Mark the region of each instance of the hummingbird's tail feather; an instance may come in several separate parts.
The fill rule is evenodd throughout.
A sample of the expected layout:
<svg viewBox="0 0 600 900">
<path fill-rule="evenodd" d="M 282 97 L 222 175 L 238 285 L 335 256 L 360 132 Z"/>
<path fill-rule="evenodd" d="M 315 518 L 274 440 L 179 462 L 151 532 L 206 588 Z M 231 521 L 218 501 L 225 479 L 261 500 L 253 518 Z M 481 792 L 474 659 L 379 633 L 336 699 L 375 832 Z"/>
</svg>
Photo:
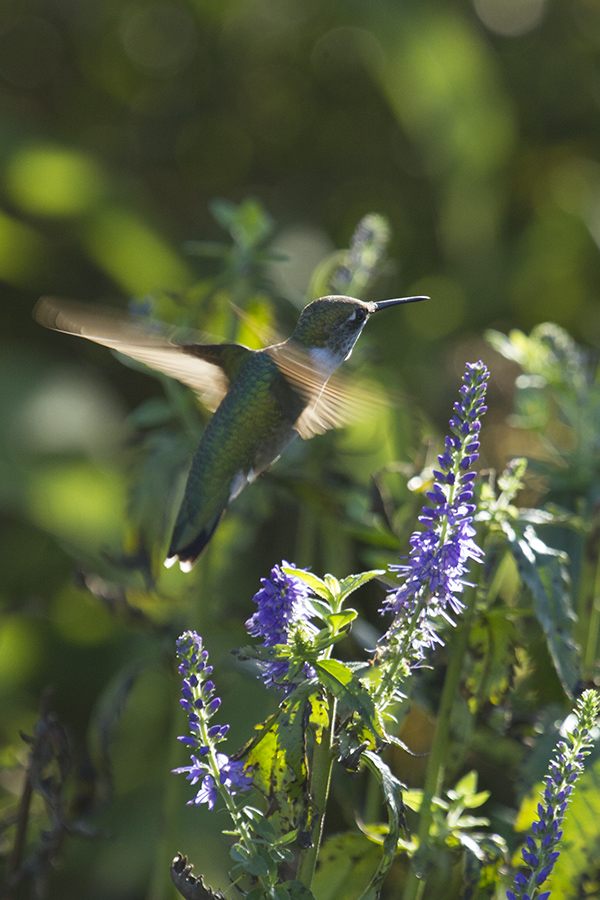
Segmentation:
<svg viewBox="0 0 600 900">
<path fill-rule="evenodd" d="M 176 527 L 164 565 L 169 569 L 178 559 L 181 571 L 190 572 L 198 558 L 209 542 L 223 515 L 226 507 L 224 506 L 202 529 L 192 540 L 182 543 L 187 537 L 181 534 L 185 529 Z"/>
</svg>

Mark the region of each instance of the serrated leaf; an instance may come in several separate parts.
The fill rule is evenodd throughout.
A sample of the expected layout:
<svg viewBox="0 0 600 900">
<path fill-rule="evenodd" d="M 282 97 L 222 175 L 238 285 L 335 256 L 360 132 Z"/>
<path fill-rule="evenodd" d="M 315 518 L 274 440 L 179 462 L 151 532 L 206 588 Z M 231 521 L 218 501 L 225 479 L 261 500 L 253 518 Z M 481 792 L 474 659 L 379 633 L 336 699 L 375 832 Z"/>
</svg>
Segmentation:
<svg viewBox="0 0 600 900">
<path fill-rule="evenodd" d="M 297 578 L 306 583 L 315 594 L 325 600 L 331 602 L 333 598 L 325 582 L 312 573 L 307 571 L 283 566 L 282 569 L 286 574 Z"/>
<path fill-rule="evenodd" d="M 375 578 L 385 574 L 385 570 L 376 569 L 353 575 L 348 576 L 341 581 L 340 586 L 340 600 L 344 600 L 348 596 L 364 584 Z"/>
<path fill-rule="evenodd" d="M 307 763 L 304 753 L 306 729 L 310 723 L 318 730 L 323 727 L 321 707 L 315 694 L 317 686 L 304 684 L 296 688 L 288 698 L 284 699 L 277 714 L 270 719 L 258 737 L 251 742 L 244 757 L 246 764 L 254 766 L 253 783 L 267 798 L 270 812 L 269 819 L 278 835 L 286 833 L 295 828 L 301 814 L 310 819 L 312 813 L 306 791 L 308 774 Z M 313 706 L 316 717 L 313 721 Z"/>
<path fill-rule="evenodd" d="M 329 590 L 332 596 L 337 599 L 340 593 L 340 583 L 337 578 L 330 574 L 326 573 L 324 576 L 324 582 Z"/>
<path fill-rule="evenodd" d="M 551 657 L 565 691 L 572 697 L 580 678 L 579 649 L 573 637 L 575 617 L 571 604 L 570 593 L 570 581 L 566 565 L 565 554 L 546 545 L 537 535 L 532 526 L 505 522 L 503 528 L 523 582 L 529 589 L 533 597 L 535 614 L 544 632 Z"/>
<path fill-rule="evenodd" d="M 307 600 L 307 606 L 313 611 L 315 615 L 325 620 L 331 614 L 331 604 L 315 597 L 312 597 Z"/>
<path fill-rule="evenodd" d="M 384 801 L 388 815 L 389 830 L 383 841 L 383 854 L 377 869 L 368 887 L 360 896 L 359 900 L 368 900 L 372 896 L 377 897 L 386 876 L 393 862 L 398 845 L 400 828 L 404 820 L 403 785 L 392 773 L 388 766 L 382 761 L 378 754 L 367 750 L 363 755 L 364 762 L 367 766 L 377 777 L 381 786 Z"/>
<path fill-rule="evenodd" d="M 338 632 L 344 630 L 356 618 L 358 614 L 356 610 L 351 609 L 338 613 L 334 613 L 327 616 L 327 621 L 333 631 Z"/>
<path fill-rule="evenodd" d="M 469 635 L 469 645 L 471 649 L 470 661 L 470 670 L 465 683 L 465 687 L 471 695 L 468 699 L 470 711 L 475 712 L 481 703 L 485 704 L 491 702 L 495 705 L 500 704 L 509 688 L 511 674 L 514 661 L 514 644 L 516 633 L 515 625 L 506 615 L 503 608 L 484 611 L 473 625 Z M 514 567 L 513 561 L 509 556 L 510 566 Z"/>
<path fill-rule="evenodd" d="M 351 713 L 356 713 L 376 739 L 385 739 L 385 734 L 379 721 L 376 709 L 371 696 L 363 685 L 347 666 L 337 660 L 329 659 L 315 662 L 314 667 L 317 677 L 322 685 L 337 698 L 340 705 L 340 714 L 342 718 Z"/>
</svg>

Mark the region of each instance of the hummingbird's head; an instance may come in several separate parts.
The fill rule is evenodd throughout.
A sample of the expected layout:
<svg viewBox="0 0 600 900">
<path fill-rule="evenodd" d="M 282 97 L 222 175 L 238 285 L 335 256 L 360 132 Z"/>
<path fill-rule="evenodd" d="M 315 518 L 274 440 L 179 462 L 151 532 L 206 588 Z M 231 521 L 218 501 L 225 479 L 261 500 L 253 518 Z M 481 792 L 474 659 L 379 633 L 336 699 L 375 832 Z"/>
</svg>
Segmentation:
<svg viewBox="0 0 600 900">
<path fill-rule="evenodd" d="M 403 298 L 378 302 L 367 302 L 341 295 L 332 295 L 315 300 L 308 304 L 302 312 L 290 339 L 307 351 L 317 366 L 323 371 L 333 372 L 342 362 L 348 358 L 370 315 L 388 306 L 425 299 L 421 297 Z"/>
</svg>

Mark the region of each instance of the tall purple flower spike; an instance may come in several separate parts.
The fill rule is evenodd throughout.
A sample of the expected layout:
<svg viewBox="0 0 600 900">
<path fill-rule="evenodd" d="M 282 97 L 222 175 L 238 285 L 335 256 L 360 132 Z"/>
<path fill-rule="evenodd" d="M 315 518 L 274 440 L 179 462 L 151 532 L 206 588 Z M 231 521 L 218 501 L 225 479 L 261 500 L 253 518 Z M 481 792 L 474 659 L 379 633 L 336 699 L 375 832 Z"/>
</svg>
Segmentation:
<svg viewBox="0 0 600 900">
<path fill-rule="evenodd" d="M 419 519 L 425 529 L 414 532 L 410 540 L 411 550 L 407 563 L 389 567 L 404 579 L 403 584 L 389 593 L 383 603 L 382 611 L 393 615 L 393 623 L 381 642 L 392 639 L 412 617 L 419 605 L 421 611 L 412 633 L 408 656 L 415 660 L 422 659 L 427 649 L 442 641 L 437 633 L 435 619 L 440 616 L 453 623 L 451 614 L 458 615 L 464 607 L 461 596 L 467 583 L 465 577 L 470 559 L 481 561 L 483 554 L 475 542 L 473 484 L 476 474 L 471 468 L 479 456 L 481 418 L 486 410 L 484 403 L 489 373 L 485 365 L 480 361 L 474 364 L 467 363 L 459 400 L 454 405 L 454 413 L 449 423 L 451 433 L 446 437 L 444 452 L 438 456 L 439 470 L 434 470 L 434 485 L 427 495 L 430 505 L 424 506 Z"/>
</svg>

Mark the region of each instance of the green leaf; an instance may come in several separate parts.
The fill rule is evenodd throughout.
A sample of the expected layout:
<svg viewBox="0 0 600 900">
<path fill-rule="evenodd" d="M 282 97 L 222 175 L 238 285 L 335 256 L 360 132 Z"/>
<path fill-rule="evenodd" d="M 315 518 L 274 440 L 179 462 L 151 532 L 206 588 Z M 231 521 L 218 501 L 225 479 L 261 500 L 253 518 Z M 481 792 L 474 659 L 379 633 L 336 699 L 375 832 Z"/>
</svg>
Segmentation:
<svg viewBox="0 0 600 900">
<path fill-rule="evenodd" d="M 326 573 L 324 576 L 324 581 L 331 594 L 337 601 L 339 597 L 340 593 L 340 583 L 333 575 Z"/>
<path fill-rule="evenodd" d="M 325 582 L 312 573 L 307 571 L 290 567 L 281 567 L 286 574 L 297 578 L 305 582 L 316 595 L 330 602 L 334 599 L 332 594 Z"/>
<path fill-rule="evenodd" d="M 312 885 L 315 896 L 320 900 L 355 900 L 359 891 L 367 889 L 376 871 L 380 858 L 379 846 L 360 833 L 347 832 L 343 834 L 329 837 L 322 845 L 319 857 L 319 863 Z"/>
<path fill-rule="evenodd" d="M 164 546 L 168 531 L 172 526 L 169 505 L 164 498 L 171 495 L 174 486 L 188 465 L 193 447 L 189 440 L 189 435 L 181 431 L 161 431 L 146 432 L 140 443 L 135 464 L 128 501 L 128 515 L 132 527 L 139 536 L 142 543 L 150 549 L 155 566 L 161 565 L 164 554 Z"/>
<path fill-rule="evenodd" d="M 453 789 L 447 790 L 447 796 L 452 800 L 458 800 L 462 806 L 469 808 L 474 808 L 481 805 L 486 802 L 490 795 L 490 791 L 477 792 L 477 788 L 478 776 L 476 770 L 472 770 L 457 782 Z"/>
<path fill-rule="evenodd" d="M 211 213 L 221 226 L 229 232 L 237 245 L 246 250 L 256 247 L 264 241 L 269 236 L 273 229 L 273 221 L 256 199 L 248 198 L 238 204 L 217 197 L 210 204 Z"/>
<path fill-rule="evenodd" d="M 580 678 L 579 649 L 573 636 L 576 618 L 571 606 L 569 577 L 564 553 L 547 546 L 537 535 L 532 525 L 504 522 L 503 528 L 523 582 L 529 589 L 533 597 L 535 614 L 544 632 L 551 657 L 565 691 L 572 697 Z"/>
<path fill-rule="evenodd" d="M 305 885 L 297 881 L 286 881 L 274 888 L 274 896 L 279 900 L 315 900 L 314 895 Z"/>
<path fill-rule="evenodd" d="M 404 821 L 403 785 L 392 773 L 389 768 L 376 753 L 366 750 L 363 756 L 363 760 L 372 773 L 377 777 L 380 783 L 384 801 L 388 815 L 389 830 L 383 841 L 383 855 L 376 871 L 368 887 L 360 896 L 359 900 L 367 900 L 378 895 L 384 880 L 393 862 L 398 844 L 400 828 Z"/>
<path fill-rule="evenodd" d="M 324 727 L 326 712 L 315 693 L 319 688 L 313 683 L 298 686 L 290 696 L 283 700 L 278 713 L 271 718 L 258 736 L 247 746 L 244 761 L 253 767 L 253 783 L 265 796 L 273 813 L 269 819 L 278 835 L 286 834 L 296 826 L 301 816 L 310 823 L 312 807 L 307 791 L 308 768 L 304 752 L 306 740 L 305 731 L 310 723 L 318 732 Z"/>
<path fill-rule="evenodd" d="M 325 620 L 332 614 L 332 609 L 331 604 L 315 597 L 310 597 L 307 602 L 308 608 L 309 606 L 315 615 Z"/>
<path fill-rule="evenodd" d="M 149 661 L 138 661 L 128 664 L 119 670 L 104 689 L 95 705 L 89 724 L 88 738 L 94 762 L 98 775 L 96 789 L 99 793 L 103 790 L 108 793 L 112 788 L 112 770 L 111 745 L 122 714 L 130 694 L 140 676 L 153 664 Z"/>
<path fill-rule="evenodd" d="M 340 586 L 340 601 L 343 601 L 348 596 L 364 584 L 375 578 L 385 574 L 385 570 L 376 569 L 353 575 L 348 576 L 341 581 Z"/>
<path fill-rule="evenodd" d="M 342 718 L 351 713 L 356 713 L 372 734 L 377 742 L 385 738 L 385 734 L 379 721 L 376 709 L 370 694 L 349 668 L 337 660 L 328 659 L 315 662 L 314 667 L 320 683 L 331 693 L 336 697 L 340 705 L 340 714 Z"/>
<path fill-rule="evenodd" d="M 337 633 L 346 629 L 350 624 L 353 621 L 357 618 L 358 614 L 356 610 L 352 609 L 338 613 L 334 613 L 327 616 L 327 623 L 333 632 Z"/>
<path fill-rule="evenodd" d="M 470 695 L 468 699 L 469 707 L 473 713 L 481 705 L 485 705 L 490 702 L 497 706 L 503 699 L 509 688 L 515 654 L 514 647 L 516 632 L 514 622 L 506 616 L 506 609 L 502 608 L 483 611 L 473 625 L 469 635 L 470 659 L 470 669 L 465 685 Z M 511 568 L 515 569 L 513 560 L 508 556 Z"/>
</svg>

